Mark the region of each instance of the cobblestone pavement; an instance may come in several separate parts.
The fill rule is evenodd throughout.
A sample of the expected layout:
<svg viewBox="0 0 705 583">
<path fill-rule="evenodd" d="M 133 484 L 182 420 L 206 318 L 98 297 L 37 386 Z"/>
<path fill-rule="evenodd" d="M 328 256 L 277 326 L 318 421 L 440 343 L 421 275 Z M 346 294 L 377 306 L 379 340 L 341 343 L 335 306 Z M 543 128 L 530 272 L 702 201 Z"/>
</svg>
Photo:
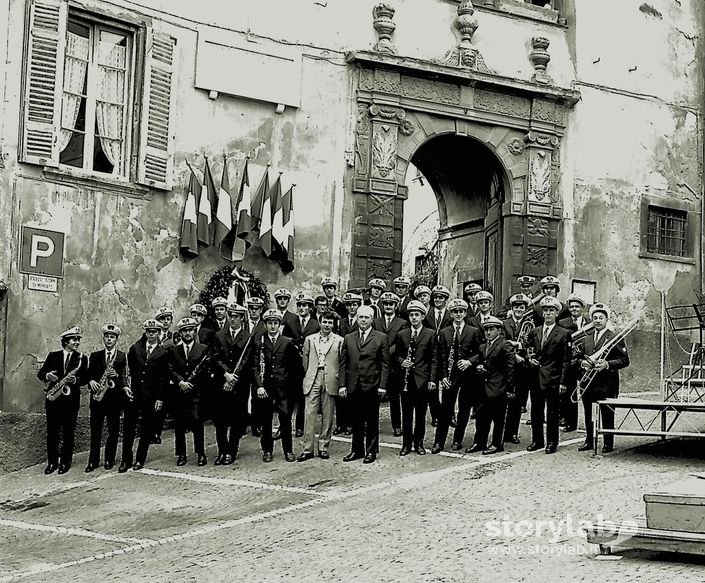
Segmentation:
<svg viewBox="0 0 705 583">
<path fill-rule="evenodd" d="M 644 437 L 617 439 L 617 451 L 603 458 L 575 451 L 581 434 L 566 434 L 557 455 L 525 452 L 529 426 L 522 426 L 522 443 L 498 455 L 398 456 L 399 438 L 393 438 L 387 420 L 383 421 L 383 447 L 377 464 L 342 463 L 350 445 L 343 440 L 333 442 L 331 459 L 286 464 L 279 450 L 272 464 L 262 464 L 257 439 L 243 438 L 240 458 L 233 466 L 197 468 L 192 458 L 184 468 L 175 467 L 171 438 L 152 448 L 146 470 L 119 474 L 114 470 L 84 474 L 85 454 L 79 455 L 66 476 L 43 476 L 43 465 L 0 477 L 0 581 L 227 581 L 276 582 L 361 581 L 365 582 L 584 581 L 687 582 L 705 580 L 705 558 L 631 550 L 617 550 L 614 557 L 598 557 L 596 546 L 588 545 L 578 527 L 600 516 L 617 522 L 644 516 L 642 495 L 704 468 L 701 440 L 660 442 Z"/>
</svg>

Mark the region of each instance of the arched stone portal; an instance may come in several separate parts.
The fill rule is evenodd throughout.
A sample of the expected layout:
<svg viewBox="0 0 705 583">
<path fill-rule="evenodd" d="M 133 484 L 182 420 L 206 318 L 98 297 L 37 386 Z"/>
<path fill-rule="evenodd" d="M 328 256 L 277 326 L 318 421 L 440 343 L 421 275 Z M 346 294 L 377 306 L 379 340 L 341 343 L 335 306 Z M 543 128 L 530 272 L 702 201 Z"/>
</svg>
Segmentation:
<svg viewBox="0 0 705 583">
<path fill-rule="evenodd" d="M 512 284 L 520 274 L 544 275 L 559 272 L 557 250 L 562 212 L 560 189 L 560 140 L 565 130 L 567 110 L 577 102 L 579 93 L 547 85 L 498 77 L 493 74 L 395 56 L 356 51 L 348 56 L 348 62 L 356 64 L 356 96 L 355 155 L 351 186 L 353 194 L 353 237 L 351 286 L 363 286 L 372 277 L 390 279 L 401 273 L 403 211 L 408 189 L 404 182 L 408 165 L 413 161 L 429 179 L 436 175 L 435 193 L 441 194 L 441 236 L 459 251 L 442 255 L 441 282 L 460 293 L 463 281 L 481 278 L 502 298 L 512 291 Z M 466 261 L 460 264 L 460 252 L 478 232 L 482 221 L 483 264 L 494 258 L 498 264 L 493 267 Z M 470 157 L 465 166 L 448 158 L 457 146 Z M 483 174 L 467 184 L 464 177 L 475 161 Z M 473 200 L 485 202 L 476 207 L 462 203 Z M 485 257 L 488 245 L 496 252 Z M 453 174 L 441 179 L 443 171 Z"/>
</svg>

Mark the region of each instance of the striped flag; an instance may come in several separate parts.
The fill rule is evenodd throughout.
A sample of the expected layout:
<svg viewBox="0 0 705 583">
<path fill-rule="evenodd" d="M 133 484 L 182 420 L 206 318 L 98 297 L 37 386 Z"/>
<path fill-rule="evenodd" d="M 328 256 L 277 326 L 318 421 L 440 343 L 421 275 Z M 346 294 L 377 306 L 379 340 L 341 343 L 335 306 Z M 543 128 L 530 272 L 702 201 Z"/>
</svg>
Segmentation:
<svg viewBox="0 0 705 583">
<path fill-rule="evenodd" d="M 193 171 L 189 166 L 190 172 L 190 176 L 185 206 L 183 216 L 180 243 L 180 252 L 183 257 L 195 257 L 199 255 L 197 235 L 197 212 L 196 214 L 197 201 L 200 197 L 201 189 L 201 184 Z"/>
<path fill-rule="evenodd" d="M 295 240 L 294 223 L 293 190 L 295 185 L 293 183 L 282 199 L 282 219 L 283 223 L 282 240 L 282 256 L 280 260 L 281 268 L 284 273 L 288 273 L 294 270 L 294 238 Z"/>
<path fill-rule="evenodd" d="M 271 198 L 272 234 L 272 258 L 278 262 L 282 254 L 282 244 L 284 235 L 283 230 L 282 188 L 281 185 L 281 172 L 272 189 Z"/>
<path fill-rule="evenodd" d="M 215 215 L 214 246 L 221 245 L 232 229 L 232 215 L 233 215 L 228 172 L 227 158 L 224 156 L 223 168 L 220 186 L 217 201 L 217 207 Z"/>
<path fill-rule="evenodd" d="M 223 216 L 223 222 L 230 227 L 220 243 L 220 253 L 223 258 L 229 261 L 242 261 L 245 253 L 245 242 L 241 239 L 237 238 L 237 200 L 234 205 L 231 199 L 229 179 L 226 162 L 224 166 L 221 182 L 217 217 Z M 227 197 L 227 208 L 220 209 L 223 206 L 222 201 L 224 197 Z M 218 235 L 218 229 L 220 222 L 220 218 L 216 223 L 216 238 Z"/>
<path fill-rule="evenodd" d="M 268 165 L 256 190 L 251 205 L 251 234 L 249 238 L 252 242 L 257 241 L 259 234 L 260 226 L 264 207 L 263 205 L 265 197 L 268 193 L 269 189 L 269 165 Z"/>
<path fill-rule="evenodd" d="M 272 189 L 268 189 L 263 194 L 262 208 L 261 215 L 261 220 L 259 230 L 259 242 L 266 257 L 271 257 L 273 248 L 272 241 L 272 213 L 271 198 L 273 193 L 271 192 L 281 180 L 278 177 Z"/>
<path fill-rule="evenodd" d="M 250 160 L 246 159 L 239 191 L 238 196 L 236 210 L 236 219 L 233 221 L 236 226 L 236 234 L 237 238 L 244 240 L 246 247 L 251 246 L 252 242 L 249 238 L 251 227 L 251 217 L 250 215 L 251 199 L 248 164 Z"/>
<path fill-rule="evenodd" d="M 207 158 L 205 164 L 203 189 L 198 208 L 197 234 L 199 243 L 205 246 L 209 246 L 214 243 L 215 225 L 213 216 L 217 204 L 217 200 L 214 183 Z"/>
</svg>

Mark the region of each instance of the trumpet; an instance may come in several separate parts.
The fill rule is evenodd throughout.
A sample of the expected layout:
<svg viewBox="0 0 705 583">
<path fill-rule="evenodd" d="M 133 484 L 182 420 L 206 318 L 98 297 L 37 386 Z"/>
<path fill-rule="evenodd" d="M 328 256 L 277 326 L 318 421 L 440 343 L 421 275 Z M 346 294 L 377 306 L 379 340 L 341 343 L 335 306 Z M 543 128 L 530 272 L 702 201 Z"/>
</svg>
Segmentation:
<svg viewBox="0 0 705 583">
<path fill-rule="evenodd" d="M 72 369 L 61 379 L 52 385 L 51 382 L 47 384 L 46 393 L 46 399 L 50 401 L 55 401 L 60 395 L 67 396 L 71 394 L 71 388 L 68 383 L 76 383 L 76 376 L 82 364 L 82 354 L 78 351 L 79 361 L 78 365 Z M 51 371 L 56 373 L 58 371 Z"/>
<path fill-rule="evenodd" d="M 571 395 L 571 401 L 576 403 L 581 400 L 583 395 L 594 379 L 598 372 L 595 365 L 601 360 L 607 357 L 610 351 L 615 347 L 630 333 L 636 328 L 639 318 L 637 317 L 630 321 L 623 329 L 618 332 L 599 349 L 593 354 L 584 356 L 590 367 L 585 372 L 578 382 L 575 389 Z"/>
</svg>

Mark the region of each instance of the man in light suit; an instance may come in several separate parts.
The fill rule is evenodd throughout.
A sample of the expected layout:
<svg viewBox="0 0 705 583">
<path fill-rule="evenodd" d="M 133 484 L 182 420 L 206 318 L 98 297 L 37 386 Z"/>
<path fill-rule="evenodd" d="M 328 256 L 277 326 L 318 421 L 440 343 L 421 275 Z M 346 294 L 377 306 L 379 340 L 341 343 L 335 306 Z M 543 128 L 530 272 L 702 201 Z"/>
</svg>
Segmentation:
<svg viewBox="0 0 705 583">
<path fill-rule="evenodd" d="M 302 359 L 304 372 L 303 389 L 305 400 L 305 414 L 303 452 L 298 456 L 297 461 L 302 462 L 314 457 L 314 437 L 317 414 L 321 412 L 322 420 L 318 443 L 318 456 L 322 459 L 329 459 L 328 450 L 333 429 L 334 399 L 338 394 L 340 356 L 343 338 L 332 332 L 337 318 L 332 310 L 319 315 L 320 331 L 306 337 L 303 344 Z"/>
<path fill-rule="evenodd" d="M 379 410 L 380 396 L 384 396 L 389 382 L 389 348 L 386 334 L 371 328 L 374 312 L 370 306 L 362 306 L 357 310 L 358 330 L 347 335 L 344 340 L 341 353 L 339 378 L 342 385 L 339 390 L 339 395 L 344 399 L 350 399 L 351 413 L 353 424 L 353 435 L 351 452 L 342 459 L 347 462 L 365 457 L 363 463 L 373 463 L 376 459 L 379 446 Z"/>
</svg>

